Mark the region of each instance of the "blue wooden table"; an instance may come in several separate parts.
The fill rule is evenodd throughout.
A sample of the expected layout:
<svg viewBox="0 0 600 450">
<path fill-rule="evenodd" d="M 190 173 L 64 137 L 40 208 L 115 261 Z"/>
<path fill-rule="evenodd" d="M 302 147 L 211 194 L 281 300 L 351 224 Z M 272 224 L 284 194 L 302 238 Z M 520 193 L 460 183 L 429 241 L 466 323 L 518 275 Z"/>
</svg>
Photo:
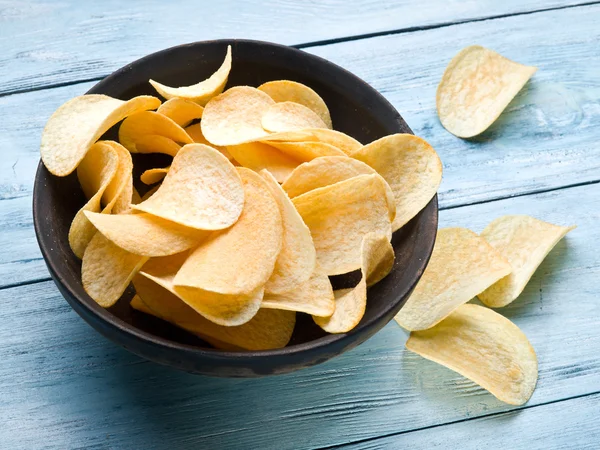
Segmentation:
<svg viewBox="0 0 600 450">
<path fill-rule="evenodd" d="M 0 449 L 41 448 L 266 448 L 281 449 L 339 447 L 358 449 L 391 448 L 600 448 L 600 15 L 600 3 L 565 0 L 428 0 L 299 1 L 286 0 L 134 2 L 105 1 L 0 0 L 0 355 Z M 501 311 L 524 331 L 539 354 L 539 385 L 529 403 L 521 407 L 506 406 L 470 381 L 404 350 L 407 334 L 393 322 L 360 347 L 325 364 L 292 374 L 257 380 L 213 379 L 181 373 L 140 359 L 99 336 L 70 309 L 52 283 L 37 246 L 32 226 L 31 195 L 42 127 L 53 110 L 117 68 L 145 54 L 180 43 L 226 37 L 263 39 L 297 46 L 335 62 L 368 81 L 394 104 L 415 132 L 429 141 L 442 157 L 445 172 L 440 194 L 440 226 L 464 226 L 479 232 L 493 218 L 503 214 L 526 213 L 554 223 L 578 225 L 539 268 L 520 299 Z M 435 112 L 435 88 L 448 61 L 460 48 L 473 44 L 485 45 L 521 63 L 538 66 L 538 72 L 490 130 L 474 141 L 459 140 L 442 129 Z"/>
</svg>

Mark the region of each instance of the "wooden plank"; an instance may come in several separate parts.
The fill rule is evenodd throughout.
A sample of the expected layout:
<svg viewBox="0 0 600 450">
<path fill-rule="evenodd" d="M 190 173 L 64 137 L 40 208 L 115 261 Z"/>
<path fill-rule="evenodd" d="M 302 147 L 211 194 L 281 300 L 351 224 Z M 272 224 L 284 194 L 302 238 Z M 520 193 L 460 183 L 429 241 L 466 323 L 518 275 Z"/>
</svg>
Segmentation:
<svg viewBox="0 0 600 450">
<path fill-rule="evenodd" d="M 104 76 L 116 69 L 148 53 L 183 43 L 209 39 L 230 38 L 258 39 L 288 44 L 296 44 L 392 30 L 419 27 L 580 4 L 582 0 L 484 0 L 476 2 L 456 2 L 449 9 L 444 0 L 425 2 L 402 1 L 383 3 L 377 0 L 354 2 L 335 1 L 313 2 L 270 0 L 196 2 L 189 0 L 164 2 L 107 0 L 102 2 L 60 1 L 39 0 L 26 2 L 7 0 L 0 3 L 0 93 L 19 91 Z"/>
<path fill-rule="evenodd" d="M 406 448 L 413 450 L 437 448 L 459 448 L 463 450 L 477 450 L 488 447 L 493 443 L 493 448 L 507 448 L 513 450 L 525 450 L 540 449 L 549 450 L 578 449 L 597 449 L 600 441 L 600 427 L 597 419 L 600 414 L 600 395 L 589 396 L 546 405 L 520 411 L 514 411 L 491 417 L 478 419 L 410 433 L 392 436 L 370 441 L 341 447 L 345 450 L 378 450 Z"/>
<path fill-rule="evenodd" d="M 343 65 L 368 80 L 391 100 L 418 134 L 431 141 L 441 155 L 445 170 L 440 196 L 442 208 L 500 197 L 516 195 L 600 178 L 600 148 L 593 143 L 600 141 L 600 90 L 596 74 L 600 64 L 600 29 L 596 24 L 600 6 L 542 13 L 395 36 L 377 38 L 310 49 Z M 30 200 L 13 201 L 25 209 L 14 215 L 14 206 L 2 206 L 5 199 L 30 196 L 33 177 L 38 158 L 39 136 L 47 118 L 63 102 L 86 91 L 94 83 L 84 83 L 71 86 L 1 97 L 0 109 L 9 112 L 0 123 L 0 144 L 4 156 L 0 161 L 0 225 L 4 230 L 0 237 L 0 287 L 37 278 L 45 271 L 30 224 Z M 526 92 L 516 100 L 492 131 L 479 141 L 463 141 L 447 133 L 439 123 L 434 108 L 435 88 L 447 61 L 459 47 L 474 42 L 482 42 L 520 61 L 539 65 L 540 69 Z M 22 244 L 22 253 L 12 252 L 16 241 Z"/>
<path fill-rule="evenodd" d="M 393 322 L 360 347 L 325 364 L 289 375 L 253 380 L 212 379 L 190 375 L 145 362 L 101 338 L 72 312 L 50 281 L 0 291 L 0 386 L 1 448 L 28 448 L 45 444 L 52 448 L 93 447 L 146 448 L 202 447 L 207 448 L 245 448 L 313 448 L 357 441 L 512 409 L 457 374 L 404 350 L 406 334 Z M 600 254 L 594 244 L 600 240 L 600 184 L 586 186 L 442 211 L 440 226 L 467 226 L 478 232 L 497 215 L 512 213 L 528 213 L 555 223 L 579 225 L 545 260 L 518 301 L 500 310 L 526 333 L 539 355 L 540 379 L 529 406 L 596 392 L 600 383 L 600 318 L 597 299 Z M 502 432 L 511 433 L 508 425 Z"/>
<path fill-rule="evenodd" d="M 594 144 L 600 140 L 600 86 L 596 77 L 600 66 L 600 28 L 598 24 L 600 6 L 591 6 L 461 25 L 409 34 L 388 36 L 315 48 L 310 51 L 345 67 L 370 83 L 391 101 L 417 135 L 424 137 L 438 150 L 444 164 L 445 175 L 441 190 L 441 205 L 449 206 L 530 192 L 599 179 L 600 167 L 600 147 Z M 435 107 L 435 91 L 447 63 L 461 48 L 471 44 L 485 45 L 521 63 L 537 66 L 539 70 L 497 122 L 479 138 L 468 141 L 457 138 L 446 131 L 439 122 Z"/>
</svg>

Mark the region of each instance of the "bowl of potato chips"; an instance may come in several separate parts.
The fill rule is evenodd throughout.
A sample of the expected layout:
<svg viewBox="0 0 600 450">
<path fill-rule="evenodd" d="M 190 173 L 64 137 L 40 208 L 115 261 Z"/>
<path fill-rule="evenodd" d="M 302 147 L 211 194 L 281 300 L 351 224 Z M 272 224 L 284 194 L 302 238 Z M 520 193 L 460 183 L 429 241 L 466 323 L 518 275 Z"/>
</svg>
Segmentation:
<svg viewBox="0 0 600 450">
<path fill-rule="evenodd" d="M 437 229 L 437 192 L 443 170 L 438 156 L 428 143 L 414 135 L 393 106 L 364 81 L 326 60 L 293 48 L 259 41 L 221 40 L 182 45 L 152 54 L 121 68 L 94 86 L 89 92 L 66 102 L 50 117 L 42 135 L 41 160 L 35 179 L 33 210 L 37 239 L 53 280 L 71 307 L 101 334 L 142 357 L 186 371 L 215 376 L 250 377 L 284 373 L 321 363 L 365 341 L 395 317 L 418 282 L 431 256 Z"/>
</svg>

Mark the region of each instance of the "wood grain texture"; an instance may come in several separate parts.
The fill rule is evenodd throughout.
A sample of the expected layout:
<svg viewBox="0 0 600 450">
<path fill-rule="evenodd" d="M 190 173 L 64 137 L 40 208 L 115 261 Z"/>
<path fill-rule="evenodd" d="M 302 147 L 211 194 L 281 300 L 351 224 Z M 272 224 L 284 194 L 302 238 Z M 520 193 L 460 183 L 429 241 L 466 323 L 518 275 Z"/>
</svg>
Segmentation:
<svg viewBox="0 0 600 450">
<path fill-rule="evenodd" d="M 600 146 L 594 144 L 600 140 L 600 87 L 597 74 L 600 69 L 600 29 L 598 25 L 600 5 L 460 25 L 410 34 L 388 36 L 315 48 L 310 51 L 341 65 L 369 82 L 392 102 L 416 134 L 428 140 L 439 153 L 445 170 L 441 191 L 441 206 L 449 206 L 537 191 L 598 179 L 600 172 Z M 461 48 L 473 44 L 486 46 L 518 62 L 539 67 L 538 71 L 492 127 L 476 139 L 462 140 L 448 133 L 439 122 L 435 108 L 435 92 L 447 63 Z"/>
<path fill-rule="evenodd" d="M 378 88 L 399 110 L 416 133 L 429 140 L 439 152 L 444 165 L 444 178 L 440 193 L 440 204 L 442 208 L 600 179 L 600 147 L 594 144 L 600 141 L 600 87 L 597 81 L 597 72 L 600 68 L 600 29 L 597 25 L 600 5 L 547 12 L 402 35 L 376 38 L 309 49 L 348 68 Z M 88 82 L 65 87 L 0 97 L 0 109 L 10 112 L 0 124 L 0 142 L 4 156 L 0 161 L 0 262 L 0 287 L 39 278 L 46 272 L 31 228 L 30 201 L 32 182 L 39 155 L 39 138 L 46 120 L 58 106 L 72 97 L 83 93 L 94 84 Z M 442 129 L 435 111 L 435 89 L 448 60 L 461 46 L 478 41 L 522 62 L 538 65 L 540 69 L 531 82 L 492 129 L 476 141 L 462 141 Z M 21 248 L 19 254 L 11 249 L 17 240 Z M 11 200 L 22 196 L 28 200 Z"/>
<path fill-rule="evenodd" d="M 0 448 L 31 448 L 43 444 L 49 448 L 95 447 L 176 448 L 184 447 L 237 448 L 310 448 L 342 444 L 512 409 L 457 374 L 404 350 L 406 334 L 393 322 L 360 347 L 323 365 L 288 375 L 254 380 L 211 379 L 178 372 L 143 361 L 100 337 L 72 312 L 50 281 L 0 291 L 0 418 Z M 558 224 L 578 224 L 578 228 L 556 247 L 535 274 L 521 298 L 500 311 L 516 323 L 529 338 L 538 353 L 540 369 L 539 385 L 528 406 L 596 392 L 600 383 L 600 304 L 597 299 L 600 256 L 595 244 L 600 238 L 600 184 L 586 186 L 442 211 L 439 226 L 466 226 L 480 232 L 490 220 L 502 214 L 527 213 Z M 506 420 L 501 432 L 511 434 L 511 420 Z M 536 426 L 549 419 L 542 414 Z"/>
<path fill-rule="evenodd" d="M 301 0 L 196 1 L 184 0 L 169 2 L 148 1 L 124 2 L 116 0 L 97 2 L 36 0 L 32 1 L 5 0 L 0 3 L 0 94 L 105 76 L 117 68 L 148 53 L 183 43 L 209 39 L 228 38 L 260 39 L 289 45 L 392 30 L 427 26 L 578 4 L 582 0 L 521 0 L 452 2 L 451 7 L 443 0 L 416 3 L 408 0 L 385 2 L 374 0 L 355 2 L 337 0 L 305 2 Z"/>
<path fill-rule="evenodd" d="M 600 428 L 597 423 L 600 412 L 600 395 L 591 395 L 587 397 L 578 398 L 519 411 L 513 411 L 490 417 L 477 419 L 436 428 L 423 430 L 340 447 L 345 450 L 381 450 L 405 448 L 413 450 L 439 448 L 459 448 L 463 450 L 478 450 L 484 448 L 505 448 L 515 450 L 539 450 L 597 449 L 600 441 Z"/>
</svg>

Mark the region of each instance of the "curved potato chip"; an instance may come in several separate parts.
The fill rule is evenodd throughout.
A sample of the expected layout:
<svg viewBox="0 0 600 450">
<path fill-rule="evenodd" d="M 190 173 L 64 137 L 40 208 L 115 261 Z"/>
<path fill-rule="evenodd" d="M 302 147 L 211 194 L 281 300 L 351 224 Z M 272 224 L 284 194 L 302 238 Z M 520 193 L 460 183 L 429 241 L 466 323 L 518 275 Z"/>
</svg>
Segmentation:
<svg viewBox="0 0 600 450">
<path fill-rule="evenodd" d="M 178 272 L 174 282 L 176 288 L 185 286 L 215 293 L 234 295 L 251 293 L 265 284 L 270 277 L 281 249 L 283 232 L 281 215 L 278 204 L 274 197 L 268 184 L 262 177 L 249 169 L 238 168 L 245 192 L 245 202 L 243 212 L 233 226 L 219 233 L 194 250 Z"/>
<path fill-rule="evenodd" d="M 149 258 L 130 253 L 115 245 L 100 233 L 96 233 L 85 250 L 82 261 L 81 273 L 83 287 L 90 297 L 96 301 L 100 306 L 107 308 L 115 304 L 128 286 L 131 280 Z"/>
<path fill-rule="evenodd" d="M 348 135 L 339 131 L 325 128 L 307 128 L 302 130 L 274 133 L 262 139 L 263 142 L 280 141 L 296 142 L 300 141 L 313 142 L 320 142 L 329 144 L 341 150 L 348 155 L 358 150 L 363 146 L 360 142 Z"/>
<path fill-rule="evenodd" d="M 170 166 L 163 168 L 157 168 L 149 169 L 145 171 L 141 174 L 140 179 L 143 183 L 149 185 L 157 183 L 165 177 L 169 170 Z"/>
<path fill-rule="evenodd" d="M 356 287 L 348 289 L 342 289 L 334 291 L 335 299 L 335 311 L 330 317 L 320 317 L 313 315 L 313 320 L 324 330 L 330 333 L 341 333 L 350 331 L 358 324 L 364 315 L 366 309 L 367 293 L 367 287 L 379 281 L 389 274 L 394 264 L 394 250 L 387 235 L 378 235 L 374 233 L 368 233 L 363 237 L 360 249 L 362 278 Z"/>
<path fill-rule="evenodd" d="M 450 61 L 437 88 L 436 99 L 438 115 L 443 126 L 450 132 L 458 137 L 469 138 L 478 135 L 484 131 L 496 120 L 511 101 L 536 71 L 537 68 L 523 65 L 510 60 L 491 50 L 475 45 L 463 49 Z"/>
<path fill-rule="evenodd" d="M 316 158 L 309 162 L 304 163 L 297 167 L 283 183 L 282 187 L 291 198 L 301 195 L 314 189 L 326 186 L 363 174 L 378 174 L 375 170 L 368 165 L 356 159 L 346 157 L 334 156 L 324 157 Z M 382 179 L 385 187 L 388 204 L 390 211 L 390 220 L 393 221 L 396 213 L 396 207 L 394 194 L 386 181 Z"/>
<path fill-rule="evenodd" d="M 544 222 L 529 216 L 519 215 L 501 217 L 491 222 L 480 235 L 504 257 L 509 261 L 513 271 L 507 276 L 501 279 L 484 291 L 477 295 L 485 305 L 492 307 L 500 307 L 508 305 L 519 296 L 543 260 L 554 247 L 569 231 L 573 230 L 576 226 L 564 227 Z"/>
<path fill-rule="evenodd" d="M 300 104 L 310 109 L 318 115 L 330 130 L 332 127 L 332 123 L 329 111 L 326 104 L 323 100 L 314 90 L 307 86 L 297 82 L 286 80 L 278 80 L 265 83 L 259 86 L 258 89 L 268 94 L 274 101 L 279 103 L 288 101 Z"/>
<path fill-rule="evenodd" d="M 155 88 L 160 95 L 167 99 L 170 99 L 175 97 L 190 100 L 200 105 L 204 105 L 212 98 L 222 92 L 227 82 L 232 63 L 231 46 L 228 46 L 225 58 L 222 64 L 217 71 L 212 74 L 208 79 L 190 86 L 180 87 L 175 88 L 164 85 L 153 80 L 149 80 L 150 84 Z"/>
<path fill-rule="evenodd" d="M 329 144 L 318 142 L 288 142 L 272 141 L 268 144 L 280 150 L 291 157 L 302 162 L 310 161 L 318 157 L 333 156 L 348 157 L 343 151 Z"/>
<path fill-rule="evenodd" d="M 396 215 L 392 225 L 392 230 L 396 231 L 408 222 L 426 206 L 436 193 L 442 178 L 442 164 L 436 152 L 427 142 L 420 138 L 409 134 L 397 134 L 384 137 L 369 144 L 352 154 L 352 157 L 364 162 L 376 170 L 387 182 L 394 193 L 396 201 Z"/>
<path fill-rule="evenodd" d="M 287 292 L 308 281 L 314 271 L 316 262 L 316 252 L 309 228 L 304 223 L 302 218 L 285 192 L 270 172 L 263 170 L 259 173 L 266 181 L 278 205 L 281 214 L 283 231 L 281 249 L 276 261 L 274 269 L 265 286 L 265 294 L 280 294 Z"/>
<path fill-rule="evenodd" d="M 295 324 L 296 316 L 295 312 L 262 309 L 248 322 L 242 325 L 228 327 L 217 325 L 203 317 L 170 292 L 143 276 L 136 276 L 133 281 L 134 286 L 139 296 L 137 301 L 146 306 L 146 311 L 139 303 L 132 301 L 132 307 L 154 315 L 203 338 L 216 347 L 226 349 L 265 350 L 285 347 L 291 338 Z"/>
<path fill-rule="evenodd" d="M 170 99 L 164 103 L 157 109 L 157 113 L 162 114 L 174 121 L 178 125 L 182 127 L 188 126 L 193 120 L 202 118 L 204 108 L 195 102 L 182 98 L 175 97 Z"/>
<path fill-rule="evenodd" d="M 197 245 L 208 237 L 210 232 L 192 229 L 146 213 L 112 215 L 93 213 L 85 210 L 86 217 L 100 233 L 119 247 L 131 253 L 143 256 L 154 257 L 167 256 L 187 250 Z"/>
<path fill-rule="evenodd" d="M 200 123 L 196 123 L 185 128 L 185 130 L 195 143 L 199 143 L 207 145 L 212 147 L 216 149 L 220 152 L 230 160 L 233 159 L 232 155 L 228 152 L 227 148 L 223 146 L 217 146 L 208 142 L 202 133 Z"/>
<path fill-rule="evenodd" d="M 132 158 L 130 152 L 117 142 L 107 140 L 102 142 L 106 145 L 110 146 L 118 155 L 119 161 L 117 170 L 115 174 L 104 192 L 102 199 L 106 206 L 102 212 L 107 213 L 120 214 L 130 211 L 134 196 L 133 178 L 132 174 L 133 166 Z"/>
<path fill-rule="evenodd" d="M 88 94 L 71 99 L 56 110 L 49 119 L 42 134 L 41 145 L 41 157 L 44 164 L 51 173 L 57 176 L 65 176 L 73 172 L 85 156 L 90 147 L 109 129 L 124 118 L 136 112 L 157 108 L 161 103 L 158 98 L 149 96 L 139 96 L 127 101 L 118 100 L 104 95 L 94 94 Z"/>
<path fill-rule="evenodd" d="M 361 243 L 365 234 L 372 232 L 391 238 L 391 226 L 385 188 L 380 176 L 372 174 L 370 175 L 361 175 L 324 187 L 313 190 L 292 199 L 296 208 L 309 228 L 317 251 L 317 261 L 328 275 L 342 274 L 361 268 L 361 257 L 360 253 Z"/>
<path fill-rule="evenodd" d="M 132 153 L 163 153 L 174 156 L 182 145 L 179 144 L 186 144 L 193 143 L 192 139 L 185 131 L 182 127 L 166 116 L 153 111 L 144 111 L 131 115 L 124 120 L 119 129 L 119 142 Z"/>
<path fill-rule="evenodd" d="M 242 166 L 257 172 L 266 169 L 275 177 L 278 182 L 283 182 L 301 162 L 271 146 L 260 142 L 251 142 L 249 143 L 227 147 L 228 151 L 237 162 Z"/>
<path fill-rule="evenodd" d="M 261 125 L 261 117 L 275 102 L 265 93 L 249 86 L 235 86 L 210 100 L 205 108 L 200 126 L 203 136 L 212 144 L 222 146 L 236 145 L 261 139 L 269 134 Z"/>
<path fill-rule="evenodd" d="M 456 308 L 465 303 L 511 272 L 510 264 L 492 247 L 481 237 L 469 230 L 462 228 L 439 229 L 431 258 L 423 275 L 405 305 L 394 318 L 404 328 L 411 331 L 424 330 L 432 327 L 452 313 Z"/>
<path fill-rule="evenodd" d="M 536 386 L 538 375 L 538 364 L 535 352 L 525 335 L 515 324 L 494 311 L 478 305 L 466 304 L 459 307 L 448 317 L 431 329 L 412 332 L 406 344 L 407 349 L 421 356 L 444 366 L 464 376 L 481 386 L 501 401 L 513 405 L 522 405 L 529 400 Z"/>
<path fill-rule="evenodd" d="M 327 126 L 317 114 L 307 107 L 297 103 L 286 101 L 271 105 L 263 114 L 261 124 L 264 129 L 271 132 L 282 132 L 300 130 L 307 128 L 327 128 Z"/>
<path fill-rule="evenodd" d="M 244 205 L 244 189 L 239 175 L 234 166 L 217 150 L 202 144 L 188 144 L 182 148 L 173 160 L 171 167 L 161 186 L 153 196 L 139 204 L 133 206 L 135 210 L 143 211 L 192 228 L 211 230 L 227 228 L 237 221 Z"/>
<path fill-rule="evenodd" d="M 314 270 L 309 279 L 291 290 L 280 294 L 265 293 L 262 303 L 261 308 L 265 308 L 281 310 L 286 310 L 302 312 L 316 316 L 323 317 L 331 316 L 335 310 L 335 298 L 331 283 L 329 278 L 319 266 L 316 264 Z"/>
<path fill-rule="evenodd" d="M 94 226 L 89 222 L 84 213 L 86 211 L 101 212 L 101 201 L 104 193 L 117 172 L 119 164 L 119 157 L 117 152 L 102 140 L 91 147 L 77 168 L 77 175 L 83 190 L 89 200 L 76 214 L 71 224 L 68 236 L 69 244 L 74 254 L 81 259 L 84 254 L 86 248 L 96 233 Z"/>
</svg>

